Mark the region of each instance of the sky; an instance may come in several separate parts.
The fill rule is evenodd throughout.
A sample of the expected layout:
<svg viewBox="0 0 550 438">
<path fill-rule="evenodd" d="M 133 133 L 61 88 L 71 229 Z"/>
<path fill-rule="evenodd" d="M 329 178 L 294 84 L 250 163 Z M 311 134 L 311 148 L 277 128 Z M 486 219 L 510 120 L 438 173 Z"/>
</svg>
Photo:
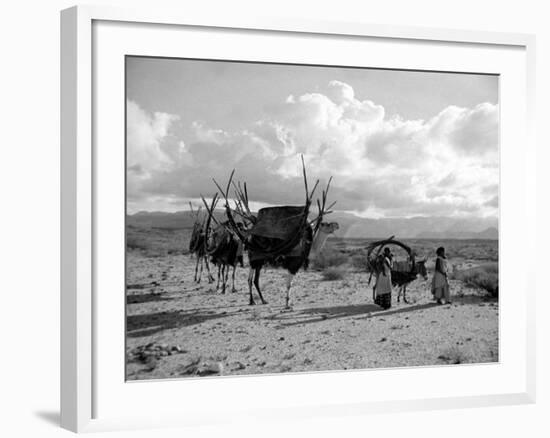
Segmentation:
<svg viewBox="0 0 550 438">
<path fill-rule="evenodd" d="M 188 209 L 189 201 L 199 206 L 201 194 L 208 198 L 217 191 L 212 178 L 224 185 L 234 168 L 236 180 L 247 181 L 252 207 L 303 204 L 305 197 L 300 156 L 304 157 L 311 187 L 317 178 L 323 186 L 333 176 L 329 199 L 337 202 L 335 209 L 371 218 L 428 216 L 461 217 L 498 217 L 499 145 L 498 76 L 486 75 L 333 67 L 134 57 L 126 57 L 127 209 L 129 214 L 141 211 L 176 211 Z"/>
</svg>

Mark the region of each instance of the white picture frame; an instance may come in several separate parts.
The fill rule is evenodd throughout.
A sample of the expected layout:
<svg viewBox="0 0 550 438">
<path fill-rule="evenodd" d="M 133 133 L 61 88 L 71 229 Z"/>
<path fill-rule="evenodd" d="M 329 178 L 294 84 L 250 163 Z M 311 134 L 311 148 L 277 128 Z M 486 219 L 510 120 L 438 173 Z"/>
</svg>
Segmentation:
<svg viewBox="0 0 550 438">
<path fill-rule="evenodd" d="M 285 402 L 284 391 L 292 387 L 314 388 L 321 381 L 343 388 L 377 373 L 384 379 L 406 379 L 413 375 L 419 382 L 441 372 L 433 369 L 370 370 L 365 372 L 242 378 L 186 382 L 188 389 L 207 394 L 197 402 L 192 416 L 188 407 L 174 406 L 172 410 L 161 404 L 147 407 L 148 415 L 124 409 L 123 395 L 108 382 L 132 387 L 126 402 L 140 391 L 150 395 L 169 394 L 171 385 L 183 384 L 169 381 L 130 384 L 120 380 L 118 371 L 110 375 L 112 364 L 104 360 L 105 330 L 122 326 L 124 314 L 103 311 L 106 301 L 97 299 L 98 290 L 104 283 L 102 266 L 106 261 L 116 269 L 125 263 L 114 256 L 105 260 L 105 247 L 100 236 L 113 230 L 103 231 L 105 209 L 97 208 L 107 197 L 105 185 L 120 185 L 122 174 L 110 177 L 118 168 L 105 166 L 105 154 L 97 154 L 97 142 L 109 135 L 106 129 L 96 129 L 103 119 L 101 89 L 113 71 L 109 59 L 119 59 L 126 49 L 116 27 L 131 27 L 133 44 L 139 44 L 139 35 L 145 27 L 162 39 L 162 33 L 185 29 L 207 35 L 211 32 L 235 32 L 251 42 L 267 33 L 272 38 L 305 38 L 309 36 L 342 39 L 358 45 L 364 40 L 385 42 L 399 46 L 404 44 L 430 52 L 451 46 L 467 50 L 481 48 L 496 60 L 502 53 L 502 62 L 472 57 L 472 67 L 477 62 L 486 66 L 480 71 L 502 74 L 511 80 L 501 83 L 504 130 L 502 134 L 501 152 L 506 147 L 501 164 L 502 181 L 514 180 L 514 185 L 506 183 L 501 195 L 501 233 L 505 238 L 501 244 L 501 268 L 515 261 L 506 254 L 518 246 L 514 233 L 523 223 L 522 242 L 532 249 L 535 244 L 535 216 L 527 213 L 535 210 L 535 144 L 533 136 L 535 38 L 531 35 L 349 23 L 249 17 L 238 14 L 228 17 L 194 15 L 193 11 L 131 10 L 105 7 L 77 6 L 61 12 L 61 316 L 61 426 L 75 432 L 201 424 L 238 420 L 250 417 L 270 419 L 287 415 L 297 418 L 321 415 L 364 414 L 374 412 L 396 412 L 408 410 L 532 403 L 535 399 L 535 273 L 528 264 L 518 270 L 526 273 L 512 286 L 521 290 L 515 298 L 506 294 L 506 283 L 515 280 L 502 275 L 501 343 L 513 342 L 507 350 L 514 352 L 514 365 L 493 382 L 475 393 L 466 388 L 447 393 L 445 389 L 422 396 L 413 388 L 407 393 L 399 388 L 388 392 L 388 397 L 325 391 L 329 395 L 299 399 L 293 406 Z M 223 394 L 238 390 L 246 394 L 265 383 L 270 388 L 281 387 L 281 395 L 274 396 L 271 404 L 262 409 L 243 395 L 242 405 L 237 411 L 224 411 L 220 406 L 225 402 Z M 507 367 L 509 354 L 504 356 L 498 366 L 488 371 L 477 366 L 455 367 L 452 371 L 460 387 L 460 380 L 477 373 L 489 376 Z M 111 95 L 120 96 L 122 79 L 117 73 L 108 87 Z M 513 152 L 507 145 L 520 140 L 523 148 Z M 214 393 L 222 399 L 219 404 L 205 404 Z M 518 316 L 509 313 L 512 300 L 517 300 Z M 516 114 L 516 127 L 508 129 L 508 121 Z M 117 108 L 113 123 L 125 117 Z M 523 209 L 512 208 L 515 200 L 522 200 Z M 423 64 L 425 69 L 437 69 L 437 59 L 433 65 Z M 515 163 L 519 168 L 510 175 L 510 167 Z M 96 26 L 106 23 L 105 33 Z M 121 204 L 114 213 L 125 212 Z M 107 406 L 107 396 L 114 406 Z M 98 312 L 102 317 L 99 329 Z M 153 41 L 149 50 L 155 50 Z M 200 52 L 200 45 L 193 50 Z"/>
</svg>

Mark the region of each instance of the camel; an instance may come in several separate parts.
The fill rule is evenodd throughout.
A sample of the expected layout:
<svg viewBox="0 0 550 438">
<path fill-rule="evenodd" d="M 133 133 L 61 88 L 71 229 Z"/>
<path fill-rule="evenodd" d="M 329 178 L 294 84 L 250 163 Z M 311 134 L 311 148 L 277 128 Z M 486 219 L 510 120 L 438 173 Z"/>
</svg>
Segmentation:
<svg viewBox="0 0 550 438">
<path fill-rule="evenodd" d="M 330 234 L 335 232 L 340 226 L 335 222 L 327 223 L 323 221 L 325 215 L 331 213 L 330 209 L 334 206 L 335 202 L 326 208 L 326 203 L 328 192 L 332 178 L 328 181 L 326 189 L 322 193 L 322 200 L 317 199 L 318 214 L 315 219 L 309 221 L 309 212 L 315 190 L 319 182 L 317 181 L 311 192 L 309 192 L 304 161 L 302 156 L 302 164 L 305 187 L 306 199 L 304 206 L 284 206 L 268 207 L 260 209 L 257 215 L 252 214 L 248 205 L 248 194 L 246 184 L 242 187 L 240 183 L 233 183 L 234 169 L 231 174 L 225 192 L 214 179 L 214 182 L 225 199 L 225 206 L 228 219 L 228 226 L 243 243 L 248 254 L 250 269 L 248 278 L 249 294 L 249 305 L 256 305 L 252 291 L 254 285 L 262 304 L 268 304 L 261 292 L 259 279 L 262 267 L 268 264 L 282 267 L 287 271 L 285 308 L 291 309 L 291 285 L 294 277 L 300 268 L 307 269 L 310 257 L 314 259 L 321 250 Z M 231 185 L 234 189 L 236 199 L 233 210 L 230 206 L 228 197 Z M 239 227 L 235 218 L 236 213 L 244 222 L 244 227 Z"/>
<path fill-rule="evenodd" d="M 250 262 L 250 269 L 248 278 L 249 294 L 249 305 L 255 305 L 252 289 L 253 283 L 263 304 L 267 304 L 262 295 L 259 282 L 261 270 L 264 265 L 269 264 L 282 267 L 287 271 L 286 282 L 286 286 L 285 309 L 292 309 L 290 292 L 293 278 L 301 268 L 307 269 L 310 261 L 315 259 L 322 249 L 330 235 L 340 228 L 337 222 L 326 223 L 322 221 L 316 234 L 313 233 L 313 228 L 309 225 L 304 230 L 299 242 L 285 254 L 285 253 L 275 257 L 264 256 L 261 250 L 258 255 L 253 248 L 258 243 L 253 235 L 248 243 L 252 248 L 248 250 L 248 254 Z"/>
<path fill-rule="evenodd" d="M 236 292 L 235 281 L 235 277 L 237 265 L 244 267 L 243 260 L 243 244 L 227 229 L 227 225 L 222 223 L 210 233 L 210 238 L 208 244 L 208 252 L 211 262 L 218 267 L 216 291 L 218 291 L 221 284 L 221 293 L 225 294 L 230 268 L 233 267 L 232 276 L 232 285 L 231 292 Z"/>
<path fill-rule="evenodd" d="M 201 221 L 200 208 L 195 212 L 191 204 L 191 211 L 195 216 L 195 220 L 189 245 L 189 252 L 195 255 L 196 259 L 194 278 L 195 283 L 201 283 L 203 268 L 205 264 L 208 275 L 208 283 L 213 283 L 214 279 L 211 273 L 206 252 L 206 240 L 205 219 L 204 217 Z"/>
</svg>

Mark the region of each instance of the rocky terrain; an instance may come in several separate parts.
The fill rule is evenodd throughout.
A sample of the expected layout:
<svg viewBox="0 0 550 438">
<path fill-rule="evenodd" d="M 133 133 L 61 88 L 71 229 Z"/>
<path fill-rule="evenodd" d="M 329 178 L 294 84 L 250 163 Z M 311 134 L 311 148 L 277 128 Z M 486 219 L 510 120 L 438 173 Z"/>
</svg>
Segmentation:
<svg viewBox="0 0 550 438">
<path fill-rule="evenodd" d="M 284 310 L 284 276 L 281 270 L 267 269 L 262 272 L 261 286 L 268 305 L 248 306 L 247 269 L 237 268 L 237 292 L 223 295 L 215 290 L 215 283 L 208 283 L 205 273 L 200 284 L 193 282 L 194 259 L 191 255 L 172 253 L 152 254 L 142 248 L 128 250 L 127 295 L 127 380 L 315 371 L 477 363 L 498 361 L 498 299 L 492 297 L 484 290 L 459 280 L 451 280 L 452 305 L 438 305 L 433 302 L 430 292 L 430 280 L 416 279 L 407 289 L 408 304 L 397 301 L 394 292 L 392 309 L 383 310 L 372 302 L 372 286 L 367 285 L 368 275 L 357 261 L 358 255 L 343 260 L 335 280 L 328 280 L 323 270 L 300 271 L 292 285 L 294 305 L 292 311 Z M 455 265 L 462 269 L 474 267 L 481 262 L 460 257 Z"/>
</svg>

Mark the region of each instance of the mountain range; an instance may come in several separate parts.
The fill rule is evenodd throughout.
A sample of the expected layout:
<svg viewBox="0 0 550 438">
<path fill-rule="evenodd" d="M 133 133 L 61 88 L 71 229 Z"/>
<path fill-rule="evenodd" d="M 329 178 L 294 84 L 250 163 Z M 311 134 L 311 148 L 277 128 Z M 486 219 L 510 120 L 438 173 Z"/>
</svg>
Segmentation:
<svg viewBox="0 0 550 438">
<path fill-rule="evenodd" d="M 483 239 L 498 240 L 498 220 L 494 218 L 469 218 L 435 217 L 389 218 L 382 218 L 378 219 L 364 218 L 348 213 L 336 212 L 327 217 L 327 221 L 336 221 L 340 226 L 336 236 L 351 238 L 383 238 L 394 235 L 398 238 L 455 239 Z M 142 211 L 131 215 L 127 215 L 127 225 L 145 227 L 151 227 L 165 229 L 187 229 L 192 228 L 194 221 L 194 216 L 190 211 L 168 212 L 150 212 Z M 215 212 L 217 218 L 223 220 L 225 213 L 220 210 Z"/>
</svg>

